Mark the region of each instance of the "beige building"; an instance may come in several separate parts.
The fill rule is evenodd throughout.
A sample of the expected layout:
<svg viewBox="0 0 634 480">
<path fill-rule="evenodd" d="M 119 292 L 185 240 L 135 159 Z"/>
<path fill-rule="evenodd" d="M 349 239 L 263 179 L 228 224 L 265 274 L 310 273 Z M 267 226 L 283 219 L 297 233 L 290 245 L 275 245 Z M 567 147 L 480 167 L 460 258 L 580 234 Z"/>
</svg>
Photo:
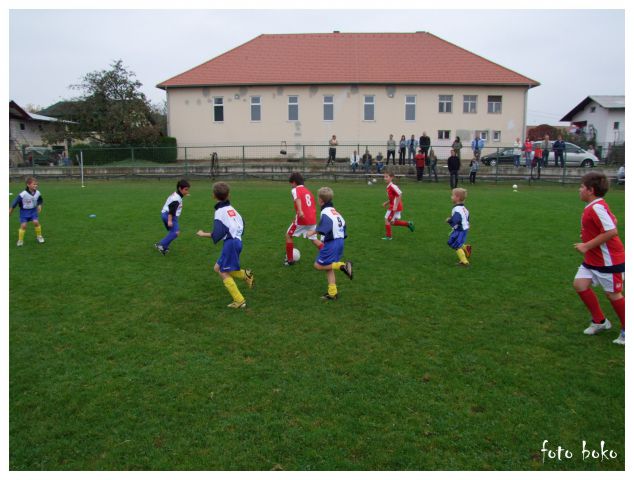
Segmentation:
<svg viewBox="0 0 634 480">
<path fill-rule="evenodd" d="M 286 142 L 290 156 L 326 156 L 328 139 L 335 133 L 339 142 L 338 157 L 350 155 L 352 148 L 363 145 L 382 145 L 392 133 L 398 142 L 400 135 L 421 137 L 423 130 L 440 150 L 447 150 L 457 135 L 467 147 L 477 131 L 485 138 L 487 147 L 512 145 L 516 137 L 524 137 L 528 90 L 538 83 L 427 33 L 420 32 L 411 34 L 345 34 L 263 35 L 200 66 L 159 84 L 167 93 L 169 135 L 177 138 L 179 146 L 234 145 L 277 145 Z M 419 61 L 413 69 L 402 69 L 400 60 L 409 53 Z"/>
</svg>

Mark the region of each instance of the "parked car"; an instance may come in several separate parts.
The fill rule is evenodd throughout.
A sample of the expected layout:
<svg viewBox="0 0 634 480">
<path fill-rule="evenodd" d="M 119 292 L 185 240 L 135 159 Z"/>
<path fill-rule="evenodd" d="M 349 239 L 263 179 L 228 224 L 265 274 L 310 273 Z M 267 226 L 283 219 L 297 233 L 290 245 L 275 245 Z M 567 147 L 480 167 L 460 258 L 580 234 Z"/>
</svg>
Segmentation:
<svg viewBox="0 0 634 480">
<path fill-rule="evenodd" d="M 566 148 L 564 156 L 567 167 L 593 167 L 599 163 L 599 159 L 593 154 L 569 142 L 565 142 Z M 482 164 L 494 166 L 498 164 L 514 164 L 513 148 L 505 148 L 498 151 L 486 155 L 481 158 Z M 548 166 L 554 166 L 555 162 L 555 158 L 551 143 L 551 149 L 548 156 Z M 532 143 L 534 148 L 539 145 L 541 147 L 541 141 L 536 141 Z M 520 162 L 524 166 L 524 152 L 522 152 Z"/>
<path fill-rule="evenodd" d="M 625 168 L 624 166 L 620 166 L 617 172 L 617 184 L 625 184 Z"/>
</svg>

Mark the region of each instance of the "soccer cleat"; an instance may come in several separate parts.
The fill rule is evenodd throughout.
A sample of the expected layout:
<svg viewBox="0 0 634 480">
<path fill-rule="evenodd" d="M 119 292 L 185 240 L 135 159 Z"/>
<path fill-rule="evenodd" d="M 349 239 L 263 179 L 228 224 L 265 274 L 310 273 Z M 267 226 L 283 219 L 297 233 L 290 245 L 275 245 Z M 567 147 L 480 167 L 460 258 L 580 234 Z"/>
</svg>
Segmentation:
<svg viewBox="0 0 634 480">
<path fill-rule="evenodd" d="M 18 240 L 17 242 L 17 246 L 20 247 L 24 245 L 24 241 L 22 240 Z"/>
<path fill-rule="evenodd" d="M 245 269 L 245 281 L 247 285 L 249 288 L 253 288 L 254 282 L 254 275 L 251 269 Z"/>
<path fill-rule="evenodd" d="M 351 281 L 353 277 L 352 262 L 349 261 L 340 267 L 341 272 L 342 271 Z"/>
<path fill-rule="evenodd" d="M 620 335 L 614 340 L 613 341 L 614 344 L 623 345 L 625 345 L 625 332 L 623 331 L 621 331 Z"/>
<path fill-rule="evenodd" d="M 463 267 L 467 268 L 470 267 L 470 263 L 457 262 L 456 265 L 457 266 Z"/>
<path fill-rule="evenodd" d="M 331 294 L 326 293 L 320 297 L 321 299 L 329 301 L 334 301 L 338 299 L 338 294 L 336 294 L 333 296 L 329 295 Z"/>
<path fill-rule="evenodd" d="M 469 244 L 465 244 L 464 247 L 465 254 L 467 258 L 470 258 L 471 256 L 472 250 L 472 246 Z"/>
<path fill-rule="evenodd" d="M 154 246 L 162 255 L 166 255 L 168 253 L 169 249 L 165 249 L 161 244 L 155 243 Z"/>
<path fill-rule="evenodd" d="M 411 221 L 408 222 L 408 227 L 411 232 L 414 232 L 415 228 L 414 223 Z"/>
<path fill-rule="evenodd" d="M 41 244 L 45 242 L 44 238 L 41 236 L 37 236 L 37 242 Z"/>
<path fill-rule="evenodd" d="M 227 307 L 235 309 L 239 309 L 247 307 L 246 306 L 246 300 L 241 301 L 243 302 L 237 302 L 235 301 L 227 305 Z"/>
<path fill-rule="evenodd" d="M 605 318 L 603 323 L 597 323 L 591 322 L 590 326 L 584 330 L 584 334 L 589 335 L 594 335 L 599 332 L 604 330 L 608 330 L 611 328 L 611 324 L 607 318 Z"/>
<path fill-rule="evenodd" d="M 283 265 L 286 266 L 292 266 L 297 262 L 291 261 L 290 261 L 287 259 L 285 259 Z"/>
<path fill-rule="evenodd" d="M 392 237 L 383 237 L 382 240 L 392 240 Z"/>
</svg>

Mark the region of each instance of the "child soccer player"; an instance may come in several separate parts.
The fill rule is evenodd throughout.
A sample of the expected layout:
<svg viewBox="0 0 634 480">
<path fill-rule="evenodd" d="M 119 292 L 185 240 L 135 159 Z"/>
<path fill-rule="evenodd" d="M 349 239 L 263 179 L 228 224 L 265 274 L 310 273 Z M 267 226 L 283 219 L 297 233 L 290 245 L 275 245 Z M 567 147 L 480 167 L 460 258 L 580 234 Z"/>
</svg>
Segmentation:
<svg viewBox="0 0 634 480">
<path fill-rule="evenodd" d="M 218 182 L 213 185 L 213 195 L 216 200 L 213 231 L 208 233 L 198 229 L 197 236 L 211 238 L 214 244 L 224 240 L 221 254 L 214 266 L 214 271 L 218 273 L 225 287 L 233 297 L 233 302 L 226 306 L 237 309 L 246 307 L 246 301 L 240 292 L 233 278 L 244 280 L 249 288 L 253 288 L 254 276 L 252 270 L 240 268 L 240 256 L 242 249 L 242 237 L 244 229 L 244 224 L 241 216 L 231 204 L 229 198 L 230 188 L 226 183 Z"/>
<path fill-rule="evenodd" d="M 468 267 L 469 263 L 468 259 L 471 255 L 471 246 L 465 243 L 467 238 L 469 227 L 469 212 L 464 204 L 467 194 L 466 190 L 462 188 L 454 188 L 452 191 L 451 199 L 454 206 L 451 213 L 451 217 L 446 220 L 453 229 L 447 242 L 449 246 L 455 250 L 459 259 L 458 266 Z"/>
<path fill-rule="evenodd" d="M 590 326 L 584 330 L 584 334 L 591 335 L 611 328 L 611 324 L 602 312 L 597 297 L 590 287 L 598 284 L 602 287 L 621 323 L 621 333 L 614 343 L 625 346 L 625 300 L 622 292 L 625 267 L 625 256 L 624 247 L 618 235 L 616 218 L 603 198 L 609 189 L 608 179 L 603 173 L 591 172 L 582 177 L 579 192 L 580 199 L 587 204 L 583 211 L 581 222 L 581 243 L 575 243 L 574 248 L 584 255 L 584 260 L 575 277 L 573 285 L 579 296 L 592 315 Z"/>
<path fill-rule="evenodd" d="M 386 235 L 382 240 L 392 240 L 392 225 L 408 227 L 412 233 L 414 230 L 414 225 L 412 221 L 404 221 L 400 220 L 403 207 L 401 190 L 393 182 L 393 180 L 395 175 L 393 170 L 389 169 L 384 174 L 384 181 L 388 184 L 386 189 L 388 196 L 388 201 L 383 203 L 383 207 L 388 209 L 385 215 L 385 225 Z"/>
<path fill-rule="evenodd" d="M 39 213 L 41 213 L 43 202 L 43 198 L 41 194 L 38 190 L 38 183 L 35 178 L 29 177 L 26 181 L 26 188 L 14 200 L 9 210 L 10 216 L 16 206 L 20 206 L 20 228 L 18 234 L 17 246 L 20 247 L 24 245 L 24 237 L 28 221 L 33 222 L 35 232 L 38 243 L 44 243 L 44 239 L 42 235 L 42 228 L 39 222 Z"/>
<path fill-rule="evenodd" d="M 161 215 L 163 223 L 168 231 L 167 235 L 158 243 L 153 244 L 161 254 L 166 255 L 169 251 L 169 246 L 180 234 L 179 222 L 178 221 L 182 211 L 183 197 L 189 195 L 190 184 L 187 180 L 183 179 L 177 183 L 175 192 L 168 197 L 162 209 Z"/>
<path fill-rule="evenodd" d="M 335 270 L 341 270 L 351 281 L 353 277 L 352 262 L 348 261 L 344 262 L 341 259 L 343 255 L 344 245 L 344 239 L 347 238 L 345 219 L 335 210 L 332 201 L 334 194 L 332 189 L 328 187 L 322 187 L 318 192 L 318 199 L 321 210 L 321 215 L 319 223 L 315 230 L 308 232 L 309 235 L 319 233 L 323 236 L 324 246 L 320 250 L 317 258 L 314 264 L 315 269 L 319 270 L 326 271 L 328 283 L 328 291 L 321 298 L 325 300 L 338 300 L 338 295 L 335 274 Z"/>
<path fill-rule="evenodd" d="M 305 187 L 303 176 L 297 172 L 293 172 L 288 179 L 292 187 L 291 193 L 293 200 L 296 213 L 295 218 L 289 227 L 286 233 L 286 257 L 284 265 L 291 266 L 295 263 L 293 260 L 293 252 L 294 246 L 292 237 L 302 237 L 310 239 L 319 250 L 323 247 L 323 243 L 318 239 L 316 235 L 307 236 L 308 231 L 315 230 L 316 224 L 316 207 L 314 198 L 310 190 Z"/>
</svg>

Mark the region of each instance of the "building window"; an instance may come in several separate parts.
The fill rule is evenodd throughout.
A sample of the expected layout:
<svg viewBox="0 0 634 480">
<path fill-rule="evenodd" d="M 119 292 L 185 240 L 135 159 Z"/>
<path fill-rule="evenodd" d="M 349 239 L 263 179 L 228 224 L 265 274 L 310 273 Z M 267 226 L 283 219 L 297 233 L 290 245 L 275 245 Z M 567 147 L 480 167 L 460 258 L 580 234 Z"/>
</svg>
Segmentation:
<svg viewBox="0 0 634 480">
<path fill-rule="evenodd" d="M 415 121 L 416 101 L 416 96 L 412 95 L 406 95 L 405 98 L 405 121 Z"/>
<path fill-rule="evenodd" d="M 214 97 L 214 105 L 213 110 L 214 118 L 214 122 L 223 122 L 224 120 L 224 104 L 223 97 Z"/>
<path fill-rule="evenodd" d="M 593 105 L 590 109 L 590 113 L 595 113 L 596 109 L 595 105 L 594 107 Z"/>
<path fill-rule="evenodd" d="M 614 122 L 613 127 L 614 130 L 619 130 L 620 126 L 620 122 Z"/>
<path fill-rule="evenodd" d="M 488 113 L 501 113 L 502 111 L 502 96 L 488 96 Z"/>
<path fill-rule="evenodd" d="M 438 130 L 438 139 L 441 140 L 446 140 L 450 139 L 450 135 L 451 131 L 449 130 Z"/>
<path fill-rule="evenodd" d="M 364 121 L 375 121 L 375 110 L 374 95 L 364 95 Z"/>
<path fill-rule="evenodd" d="M 452 111 L 452 106 L 453 96 L 451 95 L 439 95 L 439 113 L 451 113 Z"/>
<path fill-rule="evenodd" d="M 297 121 L 299 118 L 299 109 L 298 96 L 288 96 L 288 121 Z"/>
<path fill-rule="evenodd" d="M 324 96 L 323 115 L 323 121 L 334 121 L 334 96 L 330 95 Z"/>
<path fill-rule="evenodd" d="M 256 121 L 261 121 L 261 97 L 259 96 L 252 96 L 251 99 L 251 121 L 258 122 Z"/>
<path fill-rule="evenodd" d="M 463 98 L 463 113 L 477 113 L 477 96 L 475 95 L 464 95 Z"/>
<path fill-rule="evenodd" d="M 20 123 L 20 130 L 25 130 L 25 125 L 24 123 Z"/>
<path fill-rule="evenodd" d="M 487 141 L 488 139 L 488 131 L 476 131 L 476 135 L 478 135 L 483 141 Z"/>
<path fill-rule="evenodd" d="M 493 133 L 492 138 L 493 142 L 500 142 L 501 140 L 501 131 L 493 131 Z"/>
</svg>

